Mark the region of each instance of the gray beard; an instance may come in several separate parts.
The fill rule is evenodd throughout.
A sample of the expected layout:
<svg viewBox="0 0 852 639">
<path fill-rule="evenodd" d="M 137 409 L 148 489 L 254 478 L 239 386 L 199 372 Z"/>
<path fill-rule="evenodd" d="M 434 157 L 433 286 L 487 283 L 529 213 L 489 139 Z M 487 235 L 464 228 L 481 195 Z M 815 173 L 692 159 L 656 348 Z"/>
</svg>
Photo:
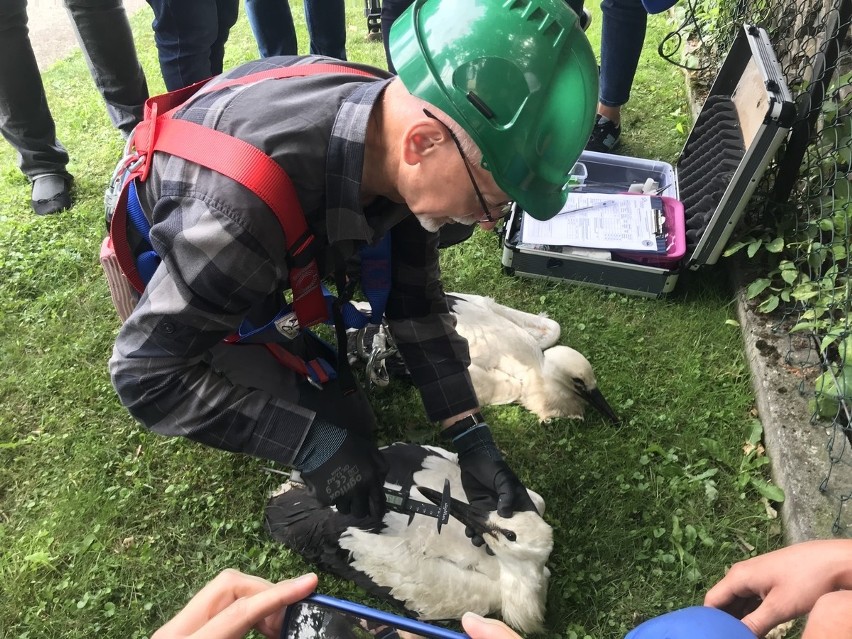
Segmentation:
<svg viewBox="0 0 852 639">
<path fill-rule="evenodd" d="M 448 217 L 435 218 L 422 216 L 414 214 L 415 216 L 422 227 L 429 232 L 438 232 L 441 227 L 452 221 L 458 223 L 466 225 L 474 225 L 478 220 L 474 214 L 463 218 L 446 218 Z"/>
</svg>

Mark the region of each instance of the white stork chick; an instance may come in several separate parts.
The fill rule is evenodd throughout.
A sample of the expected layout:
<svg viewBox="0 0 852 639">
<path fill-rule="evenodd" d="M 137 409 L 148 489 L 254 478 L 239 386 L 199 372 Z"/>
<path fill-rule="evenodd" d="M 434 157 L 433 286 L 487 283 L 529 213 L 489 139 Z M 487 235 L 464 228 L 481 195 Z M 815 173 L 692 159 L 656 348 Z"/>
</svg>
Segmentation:
<svg viewBox="0 0 852 639">
<path fill-rule="evenodd" d="M 545 422 L 557 417 L 583 419 L 586 404 L 590 404 L 611 421 L 617 422 L 618 418 L 598 388 L 591 364 L 581 353 L 567 346 L 557 345 L 561 330 L 557 322 L 543 315 L 535 315 L 496 303 L 492 298 L 460 293 L 447 293 L 448 303 L 457 320 L 456 331 L 468 341 L 471 359 L 469 371 L 481 405 L 519 403 Z"/>
<path fill-rule="evenodd" d="M 495 302 L 492 298 L 469 294 L 446 293 L 447 301 L 456 319 L 456 331 L 468 341 L 471 360 L 469 371 L 480 405 L 519 403 L 546 422 L 554 418 L 583 419 L 586 405 L 591 405 L 614 424 L 620 420 L 599 390 L 592 366 L 582 354 L 568 346 L 556 345 L 561 333 L 560 324 L 546 316 L 524 312 Z M 362 358 L 369 353 L 372 336 L 369 328 L 360 330 L 354 338 L 356 345 L 361 341 Z M 362 311 L 369 311 L 369 304 L 355 303 Z M 354 353 L 349 362 L 358 360 Z M 395 368 L 405 368 L 400 362 Z"/>
<path fill-rule="evenodd" d="M 409 515 L 388 511 L 381 524 L 367 530 L 356 525 L 357 520 L 317 503 L 302 485 L 290 481 L 269 502 L 266 515 L 267 525 L 273 537 L 325 570 L 352 580 L 373 594 L 394 601 L 425 620 L 458 619 L 468 610 L 481 615 L 499 614 L 509 624 L 524 634 L 542 630 L 549 572 L 545 565 L 552 549 L 552 528 L 535 512 L 517 512 L 508 520 L 493 513 L 479 513 L 466 504 L 456 455 L 439 448 L 409 444 L 396 444 L 381 450 L 389 465 L 388 486 L 411 486 L 411 498 L 426 502 L 418 486 L 441 492 L 445 479 L 449 479 L 454 500 L 449 521 L 438 534 L 436 518 L 416 514 L 409 524 Z M 482 535 L 494 554 L 490 556 L 484 547 L 475 547 L 464 533 L 466 524 Z M 539 495 L 529 492 L 541 513 L 545 504 Z"/>
</svg>

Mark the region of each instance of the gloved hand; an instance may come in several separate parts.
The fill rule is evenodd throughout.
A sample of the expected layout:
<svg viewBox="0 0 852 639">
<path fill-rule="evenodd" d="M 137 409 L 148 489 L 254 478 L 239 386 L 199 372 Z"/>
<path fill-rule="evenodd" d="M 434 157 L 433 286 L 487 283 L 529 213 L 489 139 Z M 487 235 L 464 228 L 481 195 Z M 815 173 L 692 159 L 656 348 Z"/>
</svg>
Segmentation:
<svg viewBox="0 0 852 639">
<path fill-rule="evenodd" d="M 320 419 L 315 419 L 293 463 L 312 492 L 322 504 L 334 504 L 340 512 L 362 518 L 369 515 L 376 520 L 381 520 L 385 510 L 383 482 L 389 468 L 373 442 L 340 427 Z"/>
<path fill-rule="evenodd" d="M 497 510 L 499 516 L 509 518 L 517 511 L 535 511 L 535 507 L 526 489 L 505 461 L 496 446 L 489 427 L 482 419 L 478 413 L 474 420 L 466 418 L 442 431 L 442 438 L 451 439 L 458 453 L 462 484 L 470 504 L 486 512 Z M 469 529 L 465 531 L 475 546 L 484 545 L 484 539 Z"/>
</svg>

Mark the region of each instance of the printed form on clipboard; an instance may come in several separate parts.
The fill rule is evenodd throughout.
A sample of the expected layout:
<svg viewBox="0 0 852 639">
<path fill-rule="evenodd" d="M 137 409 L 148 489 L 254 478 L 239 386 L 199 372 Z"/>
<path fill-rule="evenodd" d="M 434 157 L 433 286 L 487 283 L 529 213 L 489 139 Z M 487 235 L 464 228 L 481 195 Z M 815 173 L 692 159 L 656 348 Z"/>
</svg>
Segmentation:
<svg viewBox="0 0 852 639">
<path fill-rule="evenodd" d="M 568 196 L 566 205 L 558 215 L 547 221 L 539 221 L 526 214 L 522 221 L 521 238 L 522 243 L 657 253 L 666 254 L 666 239 L 664 229 L 664 211 L 662 198 L 655 196 L 616 194 L 584 193 L 571 192 Z"/>
</svg>

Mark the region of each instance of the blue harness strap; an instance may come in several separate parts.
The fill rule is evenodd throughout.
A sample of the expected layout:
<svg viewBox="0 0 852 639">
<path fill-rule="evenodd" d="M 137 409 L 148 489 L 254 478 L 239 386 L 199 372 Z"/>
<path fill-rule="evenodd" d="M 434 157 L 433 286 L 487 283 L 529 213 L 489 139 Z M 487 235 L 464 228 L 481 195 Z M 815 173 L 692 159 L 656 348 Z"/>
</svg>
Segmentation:
<svg viewBox="0 0 852 639">
<path fill-rule="evenodd" d="M 370 313 L 364 313 L 348 301 L 343 304 L 341 309 L 344 324 L 347 329 L 360 329 L 370 323 L 375 324 L 380 324 L 386 308 L 391 286 L 391 234 L 389 230 L 374 246 L 368 245 L 359 250 L 360 264 L 360 283 L 361 289 L 370 306 Z M 334 318 L 332 308 L 336 297 L 323 285 L 322 292 L 329 310 L 329 317 Z M 331 319 L 328 323 L 332 325 Z"/>
<path fill-rule="evenodd" d="M 391 232 L 389 231 L 373 246 L 367 245 L 359 251 L 361 263 L 361 289 L 370 305 L 371 310 L 369 314 L 362 312 L 349 302 L 343 305 L 343 317 L 346 328 L 361 329 L 369 323 L 376 324 L 380 323 L 385 311 L 390 290 L 391 278 L 390 266 L 391 250 Z M 153 248 L 149 238 L 151 227 L 143 211 L 136 188 L 135 181 L 131 180 L 128 186 L 127 212 L 128 218 L 141 238 L 141 250 L 136 257 L 137 268 L 144 285 L 149 282 L 161 260 Z M 273 319 L 262 327 L 255 327 L 245 321 L 240 327 L 237 341 L 257 343 L 274 340 L 273 335 L 278 332 L 275 324 L 292 311 L 291 305 L 285 305 Z M 322 292 L 329 310 L 329 317 L 332 317 L 331 306 L 336 297 L 323 285 Z"/>
<path fill-rule="evenodd" d="M 129 219 L 142 240 L 142 250 L 136 257 L 136 265 L 140 276 L 145 285 L 149 282 L 161 261 L 150 242 L 149 238 L 151 227 L 142 209 L 136 189 L 135 180 L 130 180 L 128 185 L 127 213 Z"/>
<path fill-rule="evenodd" d="M 347 304 L 343 311 L 344 322 L 348 328 L 361 328 L 368 323 L 379 324 L 384 316 L 391 287 L 391 232 L 388 231 L 375 246 L 366 246 L 359 251 L 361 262 L 361 288 L 372 310 L 369 317 L 358 311 L 351 304 Z M 350 317 L 349 309 L 356 312 L 361 319 Z"/>
<path fill-rule="evenodd" d="M 361 261 L 361 288 L 372 310 L 369 314 L 362 312 L 349 301 L 342 306 L 342 316 L 346 328 L 361 329 L 369 323 L 379 324 L 385 311 L 390 290 L 391 233 L 387 232 L 376 245 L 363 247 L 359 253 Z M 135 181 L 131 179 L 127 187 L 128 196 L 126 206 L 127 216 L 140 238 L 140 250 L 136 258 L 137 271 L 146 286 L 161 262 L 149 239 L 151 226 L 144 214 L 135 185 Z M 271 344 L 288 341 L 278 324 L 293 314 L 292 304 L 284 304 L 272 320 L 261 326 L 255 326 L 247 320 L 243 320 L 235 335 L 227 340 L 231 343 Z M 337 376 L 332 366 L 323 357 L 306 362 L 304 371 L 299 364 L 298 371 L 305 374 L 315 386 Z M 329 317 L 333 317 L 332 306 L 336 298 L 322 285 L 322 292 L 329 310 Z M 292 367 L 290 361 L 277 356 L 282 363 Z"/>
</svg>

